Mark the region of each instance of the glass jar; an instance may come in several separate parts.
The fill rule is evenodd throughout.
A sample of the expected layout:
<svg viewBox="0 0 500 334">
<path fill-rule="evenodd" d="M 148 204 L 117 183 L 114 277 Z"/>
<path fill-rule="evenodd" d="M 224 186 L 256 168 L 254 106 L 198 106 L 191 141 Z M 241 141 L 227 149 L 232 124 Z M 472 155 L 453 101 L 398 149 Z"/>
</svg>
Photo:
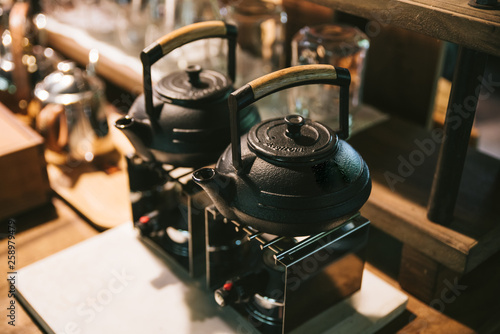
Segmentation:
<svg viewBox="0 0 500 334">
<path fill-rule="evenodd" d="M 361 30 L 353 26 L 334 24 L 325 24 L 320 26 L 302 28 L 294 37 L 292 41 L 292 56 L 291 65 L 320 64 L 328 64 L 349 69 L 351 75 L 350 96 L 350 125 L 352 122 L 352 116 L 361 104 L 362 96 L 362 87 L 363 73 L 366 55 L 369 48 L 369 39 Z M 289 96 L 289 108 L 299 114 L 324 123 L 335 129 L 338 127 L 338 110 L 339 88 L 331 85 L 311 85 L 292 90 Z"/>
</svg>

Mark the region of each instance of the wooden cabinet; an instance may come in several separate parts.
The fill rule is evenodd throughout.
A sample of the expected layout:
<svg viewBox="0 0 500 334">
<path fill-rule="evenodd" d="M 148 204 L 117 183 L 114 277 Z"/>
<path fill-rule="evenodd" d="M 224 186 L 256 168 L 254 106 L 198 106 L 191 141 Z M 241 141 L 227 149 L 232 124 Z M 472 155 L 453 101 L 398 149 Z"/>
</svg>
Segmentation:
<svg viewBox="0 0 500 334">
<path fill-rule="evenodd" d="M 0 220 L 3 220 L 28 209 L 41 205 L 49 201 L 50 190 L 47 175 L 43 147 L 43 138 L 30 128 L 25 125 L 16 118 L 4 105 L 0 104 L 0 216 Z"/>
</svg>

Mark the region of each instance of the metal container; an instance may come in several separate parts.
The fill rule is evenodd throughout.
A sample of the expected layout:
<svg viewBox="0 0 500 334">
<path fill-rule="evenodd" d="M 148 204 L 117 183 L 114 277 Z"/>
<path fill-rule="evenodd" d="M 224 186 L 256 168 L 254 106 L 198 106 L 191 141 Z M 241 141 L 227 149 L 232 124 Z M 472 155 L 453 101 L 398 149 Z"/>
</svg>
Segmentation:
<svg viewBox="0 0 500 334">
<path fill-rule="evenodd" d="M 345 140 L 349 135 L 348 116 L 348 100 L 350 76 L 348 70 L 328 65 L 303 65 L 275 72 L 255 80 L 231 94 L 229 101 L 232 119 L 232 143 L 221 156 L 215 168 L 203 168 L 193 174 L 194 179 L 209 195 L 217 208 L 227 219 L 236 220 L 268 233 L 289 236 L 307 235 L 328 230 L 338 226 L 357 213 L 370 196 L 371 182 L 368 168 L 359 154 Z M 295 115 L 265 121 L 254 126 L 247 135 L 240 137 L 237 119 L 239 110 L 265 96 L 285 88 L 314 83 L 323 83 L 340 86 L 340 129 L 337 133 L 320 123 Z"/>
<path fill-rule="evenodd" d="M 46 147 L 57 154 L 53 156 L 53 163 L 86 162 L 93 161 L 95 157 L 112 151 L 114 147 L 109 132 L 105 109 L 104 84 L 91 72 L 86 72 L 80 69 L 71 61 L 63 61 L 58 64 L 58 70 L 50 74 L 35 87 L 35 96 L 39 102 L 40 109 L 36 121 L 38 131 L 45 137 Z"/>
<path fill-rule="evenodd" d="M 141 54 L 144 72 L 144 95 L 139 97 L 132 106 L 127 116 L 117 121 L 116 126 L 125 133 L 144 160 L 154 160 L 176 166 L 197 167 L 215 161 L 230 141 L 229 114 L 227 107 L 227 98 L 232 91 L 235 74 L 235 40 L 237 32 L 235 27 L 220 21 L 210 21 L 190 25 L 166 35 L 145 49 Z M 190 42 L 214 37 L 227 38 L 229 47 L 228 58 L 228 76 L 214 71 L 202 69 L 199 65 L 189 66 L 186 71 L 176 71 L 163 78 L 153 88 L 151 81 L 151 66 L 160 59 L 179 47 Z M 248 108 L 241 113 L 240 121 L 243 128 L 248 129 L 260 119 L 256 108 Z"/>
</svg>

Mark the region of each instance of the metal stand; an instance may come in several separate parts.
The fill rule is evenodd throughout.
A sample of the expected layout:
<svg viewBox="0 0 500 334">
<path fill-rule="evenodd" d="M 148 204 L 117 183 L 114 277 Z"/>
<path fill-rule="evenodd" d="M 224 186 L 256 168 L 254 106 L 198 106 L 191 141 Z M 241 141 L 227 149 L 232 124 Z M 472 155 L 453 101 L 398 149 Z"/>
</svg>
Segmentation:
<svg viewBox="0 0 500 334">
<path fill-rule="evenodd" d="M 360 215 L 353 217 L 337 228 L 293 241 L 291 237 L 275 236 L 260 232 L 250 227 L 235 221 L 228 221 L 213 207 L 206 207 L 207 253 L 207 286 L 212 289 L 219 288 L 214 291 L 215 300 L 222 306 L 230 305 L 245 318 L 252 327 L 264 334 L 278 334 L 289 333 L 359 290 L 361 286 L 365 257 L 365 247 L 367 242 L 370 222 Z M 229 226 L 236 229 L 246 237 L 246 246 L 237 251 L 233 250 L 230 254 L 216 256 L 212 251 L 218 248 L 213 242 L 217 236 L 214 229 L 216 225 Z"/>
<path fill-rule="evenodd" d="M 160 255 L 172 259 L 185 269 L 193 277 L 199 277 L 205 274 L 205 207 L 213 203 L 204 191 L 192 181 L 192 168 L 175 168 L 169 165 L 163 164 L 157 173 L 165 173 L 159 180 L 146 178 L 154 171 L 148 171 L 148 167 L 144 168 L 145 163 L 140 160 L 136 162 L 132 159 L 127 159 L 132 202 L 133 224 L 140 232 L 141 240 L 156 251 Z M 153 183 L 146 189 L 134 189 L 136 184 Z"/>
<path fill-rule="evenodd" d="M 488 55 L 460 46 L 459 51 L 444 127 L 444 133 L 428 206 L 428 218 L 432 221 L 444 225 L 449 224 L 452 220 L 466 156 L 469 140 L 481 87 L 480 77 L 484 72 Z"/>
</svg>

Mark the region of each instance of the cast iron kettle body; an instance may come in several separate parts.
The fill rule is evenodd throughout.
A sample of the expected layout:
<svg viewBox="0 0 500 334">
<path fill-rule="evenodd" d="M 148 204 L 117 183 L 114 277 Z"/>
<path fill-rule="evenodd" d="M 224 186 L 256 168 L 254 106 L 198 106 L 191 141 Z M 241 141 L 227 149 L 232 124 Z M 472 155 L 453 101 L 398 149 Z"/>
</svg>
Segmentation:
<svg viewBox="0 0 500 334">
<path fill-rule="evenodd" d="M 202 168 L 193 173 L 193 178 L 209 195 L 217 208 L 226 218 L 250 225 L 262 232 L 285 236 L 307 235 L 329 230 L 344 223 L 347 219 L 355 215 L 367 200 L 371 191 L 371 182 L 368 167 L 361 157 L 344 139 L 348 137 L 348 97 L 350 78 L 348 70 L 327 65 L 304 65 L 286 69 L 269 74 L 253 81 L 231 94 L 229 101 L 232 123 L 232 144 L 224 151 L 215 168 Z M 254 126 L 247 135 L 241 137 L 236 120 L 239 110 L 267 95 L 286 88 L 313 83 L 340 85 L 340 130 L 336 133 L 324 125 L 296 115 L 268 120 Z"/>
<path fill-rule="evenodd" d="M 194 167 L 214 162 L 230 141 L 229 116 L 227 105 L 227 98 L 232 91 L 235 74 L 235 50 L 237 30 L 234 26 L 218 21 L 209 21 L 189 25 L 166 35 L 141 52 L 144 74 L 144 94 L 137 98 L 126 117 L 118 120 L 115 125 L 124 132 L 135 147 L 138 154 L 146 161 L 154 160 L 177 166 Z M 152 90 L 151 75 L 151 65 L 178 47 L 196 40 L 215 37 L 228 38 L 228 77 L 215 71 L 201 69 L 198 65 L 189 66 L 186 71 L 178 71 L 165 76 Z M 247 130 L 260 120 L 257 110 L 249 108 L 243 112 L 240 118 L 243 128 Z"/>
</svg>

